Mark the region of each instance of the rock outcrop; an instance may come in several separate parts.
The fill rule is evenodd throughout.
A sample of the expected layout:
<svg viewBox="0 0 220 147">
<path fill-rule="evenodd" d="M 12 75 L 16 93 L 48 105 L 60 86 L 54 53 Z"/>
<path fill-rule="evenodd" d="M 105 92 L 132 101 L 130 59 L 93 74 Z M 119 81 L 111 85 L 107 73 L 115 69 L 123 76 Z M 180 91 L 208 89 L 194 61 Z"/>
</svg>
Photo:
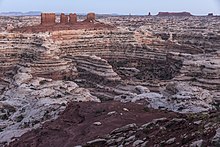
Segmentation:
<svg viewBox="0 0 220 147">
<path fill-rule="evenodd" d="M 96 20 L 96 16 L 95 13 L 89 13 L 88 12 L 87 17 L 85 21 L 86 22 L 94 22 Z"/>
<path fill-rule="evenodd" d="M 54 25 L 55 23 L 56 16 L 55 13 L 42 13 L 41 16 L 41 25 Z"/>
<path fill-rule="evenodd" d="M 74 24 L 77 23 L 77 14 L 76 13 L 72 14 L 72 12 L 69 16 L 69 22 L 70 24 Z"/>
<path fill-rule="evenodd" d="M 119 75 L 116 73 L 114 71 L 111 65 L 105 60 L 101 58 L 94 55 L 93 56 L 85 55 L 83 56 L 74 56 L 73 59 L 76 63 L 77 70 L 78 68 L 81 75 L 82 74 L 89 77 L 89 76 L 94 75 L 104 80 L 115 81 L 119 81 L 121 79 Z M 87 76 L 86 74 L 87 71 Z"/>
<path fill-rule="evenodd" d="M 63 13 L 61 13 L 60 18 L 60 23 L 62 24 L 66 24 L 70 21 L 69 20 L 68 16 Z"/>
</svg>

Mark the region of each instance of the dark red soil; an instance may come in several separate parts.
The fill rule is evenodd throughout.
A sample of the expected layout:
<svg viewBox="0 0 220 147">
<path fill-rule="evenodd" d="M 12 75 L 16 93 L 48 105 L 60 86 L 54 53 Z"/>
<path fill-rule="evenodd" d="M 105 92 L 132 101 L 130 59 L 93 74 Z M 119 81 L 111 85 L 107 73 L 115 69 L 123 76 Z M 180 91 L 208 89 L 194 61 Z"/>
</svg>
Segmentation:
<svg viewBox="0 0 220 147">
<path fill-rule="evenodd" d="M 27 33 L 31 33 L 48 32 L 56 31 L 67 30 L 72 30 L 85 29 L 90 30 L 107 29 L 111 29 L 115 28 L 113 26 L 102 23 L 85 22 L 78 22 L 75 24 L 62 24 L 58 23 L 54 25 L 43 25 L 29 26 L 20 28 L 16 28 L 11 31 L 14 32 Z"/>
<path fill-rule="evenodd" d="M 14 142 L 9 145 L 11 147 L 72 147 L 80 144 L 84 144 L 88 141 L 102 137 L 110 132 L 115 129 L 131 123 L 136 123 L 137 125 L 141 125 L 151 121 L 154 119 L 164 117 L 168 118 L 172 118 L 177 117 L 177 114 L 170 112 L 165 112 L 158 110 L 153 110 L 146 108 L 142 105 L 131 103 L 109 102 L 100 103 L 90 102 L 82 102 L 80 103 L 71 103 L 58 119 L 44 124 L 43 127 L 29 132 L 25 134 L 18 140 Z M 102 124 L 101 126 L 97 126 L 93 124 L 95 122 L 101 122 Z M 116 110 L 117 113 L 112 115 L 107 115 L 108 113 Z M 124 111 L 123 108 L 126 108 L 130 111 Z"/>
</svg>

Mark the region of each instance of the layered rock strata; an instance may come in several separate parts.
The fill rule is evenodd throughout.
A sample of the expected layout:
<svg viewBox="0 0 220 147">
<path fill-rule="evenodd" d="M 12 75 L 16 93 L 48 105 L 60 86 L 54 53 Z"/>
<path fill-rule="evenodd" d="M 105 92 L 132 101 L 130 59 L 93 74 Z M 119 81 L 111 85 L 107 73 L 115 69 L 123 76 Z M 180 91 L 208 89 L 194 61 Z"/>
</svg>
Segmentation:
<svg viewBox="0 0 220 147">
<path fill-rule="evenodd" d="M 191 58 L 188 56 L 189 59 L 184 61 L 182 69 L 180 71 L 181 74 L 173 79 L 179 81 L 181 82 L 184 81 L 188 81 L 190 84 L 191 85 L 203 88 L 204 89 L 208 90 L 212 93 L 214 100 L 218 103 L 219 103 L 220 97 L 220 73 L 220 58 L 219 53 L 212 53 L 214 54 L 204 55 L 199 55 L 191 56 Z"/>
<path fill-rule="evenodd" d="M 86 100 L 98 101 L 97 97 L 104 101 L 109 100 L 114 100 L 126 103 L 133 102 L 152 108 L 167 110 L 184 113 L 197 113 L 205 111 L 215 110 L 219 108 L 219 51 L 220 47 L 219 36 L 219 22 L 217 17 L 130 17 L 119 16 L 114 17 L 104 16 L 95 16 L 102 22 L 109 22 L 105 24 L 96 21 L 86 22 L 78 22 L 73 25 L 71 24 L 64 25 L 58 24 L 49 27 L 41 25 L 40 27 L 25 27 L 16 31 L 31 33 L 29 34 L 1 33 L 1 45 L 2 53 L 1 66 L 3 70 L 1 74 L 0 83 L 1 100 L 3 109 L 1 122 L 7 125 L 2 125 L 4 133 L 3 138 L 8 141 L 7 131 L 19 130 L 23 127 L 28 129 L 39 125 L 34 125 L 54 117 L 65 108 L 65 103 L 72 101 L 88 101 Z M 15 21 L 14 18 L 9 18 L 15 22 L 17 26 L 20 26 L 20 22 L 29 24 L 24 16 Z M 172 138 L 164 138 L 169 142 L 176 141 Z M 100 122 L 97 119 L 94 124 L 100 126 Z M 32 123 L 27 124 L 25 117 Z M 74 82 L 85 88 L 81 89 Z M 56 102 L 56 107 L 50 103 Z M 23 104 L 29 108 L 22 108 Z M 88 18 L 95 19 L 92 15 Z M 28 117 L 33 114 L 34 118 Z M 79 94 L 75 100 L 76 93 Z M 81 91 L 87 89 L 85 93 Z M 211 134 L 214 136 L 214 130 Z M 48 119 L 46 114 L 49 113 Z M 126 112 L 130 110 L 124 109 Z"/>
<path fill-rule="evenodd" d="M 118 74 L 114 72 L 111 65 L 105 60 L 101 58 L 94 55 L 93 56 L 85 55 L 83 56 L 74 56 L 73 59 L 76 63 L 76 67 L 80 70 L 78 71 L 82 70 L 81 71 L 80 75 L 85 74 L 85 72 L 88 72 L 89 74 L 83 76 L 90 76 L 90 74 L 95 75 L 103 79 L 104 80 L 115 81 L 119 81 L 121 79 Z"/>
<path fill-rule="evenodd" d="M 9 75 L 10 72 L 14 72 L 15 67 L 21 60 L 24 56 L 23 52 L 24 53 L 30 49 L 31 47 L 33 50 L 39 47 L 42 42 L 42 39 L 36 36 L 29 35 L 15 34 L 10 34 L 5 33 L 1 34 L 0 35 L 0 45 L 1 57 L 0 62 L 1 60 L 0 66 L 2 70 L 0 72 L 1 77 Z M 33 56 L 30 58 L 34 58 Z"/>
</svg>

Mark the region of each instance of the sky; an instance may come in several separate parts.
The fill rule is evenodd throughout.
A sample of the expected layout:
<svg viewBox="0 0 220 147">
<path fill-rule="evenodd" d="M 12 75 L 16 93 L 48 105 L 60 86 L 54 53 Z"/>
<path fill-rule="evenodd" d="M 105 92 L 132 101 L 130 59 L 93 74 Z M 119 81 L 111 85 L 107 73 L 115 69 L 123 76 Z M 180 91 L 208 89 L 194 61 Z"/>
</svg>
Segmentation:
<svg viewBox="0 0 220 147">
<path fill-rule="evenodd" d="M 190 12 L 195 15 L 206 15 L 211 12 L 215 14 L 220 14 L 220 0 L 0 0 L 0 12 L 26 12 L 30 11 L 53 12 L 63 12 L 68 13 L 72 12 L 77 13 L 82 13 L 93 12 L 101 14 L 110 14 L 114 13 L 119 14 L 125 14 L 144 15 L 149 13 L 156 14 L 159 12 L 178 12 L 185 11 Z"/>
</svg>

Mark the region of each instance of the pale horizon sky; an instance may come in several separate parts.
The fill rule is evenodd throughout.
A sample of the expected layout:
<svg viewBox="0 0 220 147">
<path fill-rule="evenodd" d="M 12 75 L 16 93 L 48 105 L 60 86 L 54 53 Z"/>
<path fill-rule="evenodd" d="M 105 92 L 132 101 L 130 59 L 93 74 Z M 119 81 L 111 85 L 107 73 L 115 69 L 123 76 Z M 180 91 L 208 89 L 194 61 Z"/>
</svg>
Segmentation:
<svg viewBox="0 0 220 147">
<path fill-rule="evenodd" d="M 159 12 L 180 12 L 185 11 L 190 12 L 195 15 L 206 15 L 209 13 L 220 14 L 220 0 L 107 0 L 51 0 L 0 0 L 0 12 L 27 12 L 31 11 L 52 12 L 58 12 L 71 13 L 69 12 L 78 13 L 82 13 L 93 12 L 101 14 L 110 14 L 114 13 L 121 14 L 125 14 L 146 15 L 149 11 L 153 14 L 157 14 Z"/>
</svg>

